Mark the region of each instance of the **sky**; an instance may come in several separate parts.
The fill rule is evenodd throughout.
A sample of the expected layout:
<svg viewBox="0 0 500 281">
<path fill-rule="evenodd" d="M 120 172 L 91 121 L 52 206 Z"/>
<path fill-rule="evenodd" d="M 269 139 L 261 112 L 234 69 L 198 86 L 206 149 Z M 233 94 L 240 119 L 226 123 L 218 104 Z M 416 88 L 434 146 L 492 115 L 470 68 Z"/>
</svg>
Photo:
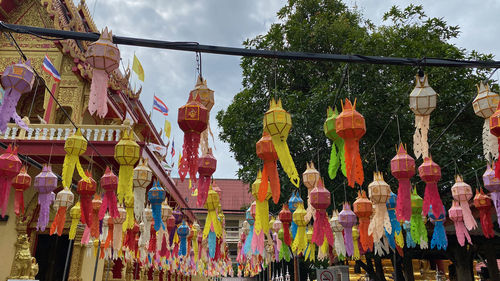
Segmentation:
<svg viewBox="0 0 500 281">
<path fill-rule="evenodd" d="M 241 47 L 244 40 L 266 33 L 272 23 L 277 22 L 276 13 L 287 1 L 280 0 L 103 0 L 85 0 L 97 26 L 102 29 L 106 26 L 112 30 L 114 35 L 173 41 L 195 41 L 201 44 Z M 367 18 L 377 25 L 383 24 L 382 15 L 394 5 L 405 7 L 410 4 L 422 4 L 428 16 L 442 18 L 452 25 L 459 25 L 461 30 L 459 38 L 452 41 L 457 46 L 486 53 L 500 54 L 500 42 L 497 35 L 498 24 L 497 19 L 500 12 L 500 1 L 484 0 L 479 2 L 472 0 L 461 0 L 459 6 L 455 0 L 426 1 L 388 0 L 345 0 L 349 7 L 356 7 Z M 187 52 L 134 47 L 119 45 L 124 66 L 132 63 L 134 52 L 139 59 L 145 71 L 145 79 L 143 83 L 136 79 L 132 82 L 144 86 L 140 99 L 147 111 L 151 111 L 154 94 L 159 97 L 168 105 L 170 112 L 167 118 L 172 124 L 172 138 L 175 142 L 176 158 L 182 149 L 183 135 L 177 124 L 177 109 L 186 103 L 189 93 L 194 87 L 197 76 L 195 54 Z M 233 158 L 228 145 L 217 139 L 220 130 L 215 119 L 216 113 L 230 105 L 233 98 L 242 88 L 242 74 L 239 57 L 208 54 L 202 54 L 202 70 L 209 87 L 215 91 L 215 104 L 211 112 L 210 125 L 215 137 L 215 143 L 209 142 L 215 147 L 214 154 L 218 161 L 214 178 L 236 178 L 238 164 Z M 152 120 L 159 131 L 163 126 L 165 118 L 158 112 L 153 112 Z"/>
</svg>

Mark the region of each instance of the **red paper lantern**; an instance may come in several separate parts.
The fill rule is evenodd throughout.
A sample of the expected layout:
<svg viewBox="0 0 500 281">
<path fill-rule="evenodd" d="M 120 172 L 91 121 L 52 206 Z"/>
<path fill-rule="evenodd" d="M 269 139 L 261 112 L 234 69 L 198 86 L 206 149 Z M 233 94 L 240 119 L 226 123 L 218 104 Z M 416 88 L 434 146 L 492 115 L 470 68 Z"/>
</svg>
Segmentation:
<svg viewBox="0 0 500 281">
<path fill-rule="evenodd" d="M 284 241 L 286 245 L 290 246 L 291 244 L 290 228 L 289 228 L 292 221 L 292 214 L 288 207 L 289 206 L 285 203 L 282 208 L 282 209 L 279 213 L 279 219 L 281 222 L 283 226 L 284 236 Z"/>
<path fill-rule="evenodd" d="M 330 204 L 331 198 L 330 192 L 325 188 L 321 179 L 320 179 L 317 186 L 311 190 L 310 195 L 310 204 L 316 209 L 316 213 L 314 222 L 313 227 L 313 235 L 311 241 L 320 247 L 321 247 L 324 242 L 325 238 L 330 246 L 334 247 L 334 241 L 333 232 L 330 226 L 326 210 Z"/>
<path fill-rule="evenodd" d="M 423 163 L 418 169 L 420 178 L 426 182 L 426 186 L 425 191 L 423 202 L 422 213 L 425 217 L 429 211 L 429 207 L 432 206 L 432 212 L 435 217 L 439 217 L 444 210 L 442 202 L 437 187 L 437 183 L 441 177 L 441 170 L 438 164 L 432 161 L 431 157 L 425 157 Z"/>
<path fill-rule="evenodd" d="M 359 141 L 366 132 L 365 118 L 360 113 L 355 110 L 356 104 L 356 99 L 353 106 L 347 98 L 344 104 L 342 104 L 342 111 L 336 119 L 336 132 L 345 142 L 345 158 L 347 178 L 349 186 L 354 187 L 355 183 L 362 185 L 364 181 L 364 177 L 363 168 L 359 151 Z"/>
<path fill-rule="evenodd" d="M 9 145 L 5 151 L 0 157 L 0 204 L 1 216 L 4 217 L 6 212 L 10 191 L 12 181 L 19 173 L 21 169 L 22 164 L 17 155 L 17 147 Z"/>
<path fill-rule="evenodd" d="M 366 196 L 364 189 L 362 192 L 358 192 L 358 196 L 356 200 L 353 204 L 353 211 L 357 216 L 359 220 L 359 231 L 360 239 L 362 247 L 365 252 L 372 250 L 373 246 L 373 236 L 368 234 L 368 230 L 370 222 L 370 218 L 373 212 L 373 208 L 372 203 Z"/>
<path fill-rule="evenodd" d="M 106 167 L 105 173 L 100 180 L 100 186 L 104 191 L 104 195 L 102 200 L 102 204 L 99 211 L 99 219 L 102 220 L 108 209 L 110 217 L 114 218 L 119 216 L 117 204 L 116 192 L 118 185 L 118 178 L 112 171 L 109 167 Z"/>
<path fill-rule="evenodd" d="M 200 134 L 207 128 L 208 122 L 208 109 L 200 103 L 200 96 L 198 95 L 195 99 L 190 95 L 188 102 L 178 109 L 178 125 L 184 133 L 184 137 L 183 152 L 181 162 L 179 169 L 179 175 L 182 181 L 185 179 L 188 171 L 191 179 L 196 183 L 196 173 L 198 169 L 198 149 L 200 141 Z"/>
<path fill-rule="evenodd" d="M 92 177 L 91 173 L 88 171 L 85 172 L 90 181 L 86 181 L 82 179 L 78 182 L 77 187 L 77 191 L 80 196 L 81 218 L 82 223 L 86 224 L 89 227 L 91 227 L 92 202 L 92 198 L 96 191 L 97 186 L 96 182 Z"/>
<path fill-rule="evenodd" d="M 24 203 L 24 199 L 23 195 L 24 191 L 28 189 L 31 185 L 31 178 L 27 172 L 27 167 L 23 165 L 18 175 L 13 179 L 12 184 L 15 190 L 14 212 L 18 217 L 20 213 L 24 215 L 25 208 Z"/>
<path fill-rule="evenodd" d="M 268 132 L 263 131 L 262 137 L 256 144 L 256 152 L 258 157 L 263 160 L 264 163 L 262 173 L 262 178 L 258 194 L 258 201 L 264 201 L 267 195 L 268 185 L 269 181 L 274 204 L 277 204 L 279 200 L 280 196 L 280 182 L 278 173 L 277 168 L 277 164 L 278 156 L 273 144 L 272 139 Z"/>
<path fill-rule="evenodd" d="M 90 229 L 91 231 L 91 237 L 98 239 L 99 237 L 99 211 L 101 207 L 102 203 L 101 197 L 100 196 L 96 194 L 93 199 L 91 205 L 92 203 L 92 208 L 91 221 L 92 221 Z"/>
<path fill-rule="evenodd" d="M 403 145 L 401 143 L 398 149 L 397 154 L 391 161 L 391 174 L 398 179 L 399 183 L 397 201 L 396 212 L 396 216 L 399 221 L 410 221 L 411 217 L 411 187 L 410 178 L 415 175 L 415 160 L 409 155 L 407 153 Z"/>
<path fill-rule="evenodd" d="M 492 202 L 491 198 L 487 195 L 484 194 L 483 189 L 477 189 L 476 194 L 474 198 L 474 206 L 479 210 L 480 214 L 480 220 L 484 236 L 487 238 L 493 238 L 495 234 L 494 235 L 493 224 L 491 218 L 491 214 Z"/>
<path fill-rule="evenodd" d="M 198 166 L 199 180 L 198 189 L 197 202 L 198 206 L 203 207 L 206 201 L 208 194 L 209 187 L 210 185 L 211 177 L 216 170 L 217 165 L 217 161 L 212 154 L 212 150 L 213 149 L 209 148 L 207 153 L 200 158 L 198 162 Z"/>
</svg>

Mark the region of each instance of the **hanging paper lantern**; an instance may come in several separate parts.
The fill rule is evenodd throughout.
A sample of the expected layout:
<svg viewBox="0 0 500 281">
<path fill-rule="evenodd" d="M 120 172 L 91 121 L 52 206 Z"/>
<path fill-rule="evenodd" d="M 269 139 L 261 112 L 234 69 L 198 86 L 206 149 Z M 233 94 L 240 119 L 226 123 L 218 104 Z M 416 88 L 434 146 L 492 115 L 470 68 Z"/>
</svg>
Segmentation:
<svg viewBox="0 0 500 281">
<path fill-rule="evenodd" d="M 207 153 L 200 158 L 199 157 L 198 165 L 199 181 L 198 188 L 198 192 L 197 201 L 199 207 L 204 206 L 207 197 L 212 175 L 216 170 L 217 165 L 217 161 L 212 154 L 212 149 L 209 148 Z"/>
<path fill-rule="evenodd" d="M 147 159 L 140 158 L 139 163 L 134 169 L 133 177 L 134 197 L 134 213 L 136 221 L 141 221 L 142 219 L 146 198 L 146 189 L 150 184 L 152 180 L 152 173 L 151 169 L 147 166 Z"/>
<path fill-rule="evenodd" d="M 360 236 L 358 228 L 355 224 L 352 228 L 353 244 L 353 246 L 354 252 L 352 256 L 352 260 L 359 260 L 361 255 L 360 254 L 360 249 L 358 241 Z"/>
<path fill-rule="evenodd" d="M 13 119 L 17 125 L 25 130 L 28 130 L 28 126 L 22 121 L 21 117 L 17 114 L 16 109 L 17 104 L 21 95 L 21 94 L 31 92 L 35 79 L 34 72 L 31 66 L 30 60 L 27 60 L 24 64 L 20 61 L 16 64 L 7 65 L 1 77 L 1 87 L 5 90 L 2 101 L 0 104 L 0 132 L 4 132 L 7 128 L 7 123 L 9 123 L 10 119 Z"/>
<path fill-rule="evenodd" d="M 116 144 L 115 148 L 114 157 L 120 166 L 119 171 L 118 187 L 117 192 L 118 202 L 121 203 L 124 201 L 127 213 L 127 217 L 124 226 L 128 229 L 132 229 L 134 222 L 134 204 L 133 181 L 133 170 L 135 164 L 139 159 L 140 146 L 132 139 L 133 131 L 125 130 L 120 141 Z"/>
<path fill-rule="evenodd" d="M 473 216 L 469 206 L 469 201 L 473 196 L 471 186 L 464 182 L 460 175 L 455 175 L 455 183 L 451 189 L 454 200 L 458 202 L 460 207 L 462 208 L 462 214 L 464 223 L 467 229 L 470 230 L 476 229 L 477 225 L 476 221 Z"/>
<path fill-rule="evenodd" d="M 273 144 L 272 139 L 268 132 L 263 131 L 261 139 L 256 143 L 256 152 L 258 157 L 263 160 L 264 164 L 263 163 L 262 178 L 265 179 L 261 181 L 261 185 L 259 189 L 259 200 L 263 200 L 267 196 L 268 190 L 268 183 L 270 186 L 269 188 L 272 193 L 273 201 L 276 205 L 278 203 L 280 196 L 280 181 L 277 169 L 277 164 L 278 156 Z"/>
<path fill-rule="evenodd" d="M 289 208 L 290 207 L 286 204 L 282 204 L 282 209 L 279 213 L 279 220 L 281 221 L 283 228 L 283 239 L 286 245 L 290 247 L 292 240 L 291 241 L 290 231 L 290 224 L 292 221 L 292 213 Z"/>
<path fill-rule="evenodd" d="M 100 230 L 99 231 L 100 225 L 100 220 L 98 214 L 102 204 L 102 201 L 100 196 L 96 194 L 92 200 L 91 226 L 90 227 L 91 233 L 91 237 L 95 238 L 99 238 Z"/>
<path fill-rule="evenodd" d="M 345 156 L 344 147 L 344 140 L 337 134 L 336 129 L 336 120 L 339 114 L 336 107 L 333 111 L 331 107 L 328 107 L 327 112 L 327 118 L 324 123 L 324 132 L 327 137 L 331 140 L 331 151 L 328 169 L 328 172 L 330 179 L 334 179 L 340 166 L 342 173 L 346 176 Z"/>
<path fill-rule="evenodd" d="M 71 223 L 69 234 L 69 239 L 72 240 L 75 238 L 76 234 L 77 227 L 81 217 L 80 202 L 77 202 L 71 209 L 70 211 Z"/>
<path fill-rule="evenodd" d="M 383 236 L 383 238 L 375 243 L 374 244 L 374 254 L 379 256 L 382 257 L 390 253 L 388 238 L 385 236 Z"/>
<path fill-rule="evenodd" d="M 414 188 L 411 197 L 411 203 L 412 215 L 410 220 L 411 228 L 411 236 L 414 242 L 419 245 L 422 249 L 427 247 L 427 240 L 428 242 L 427 232 L 424 221 L 422 215 L 422 210 L 423 200 L 417 193 L 416 187 Z"/>
<path fill-rule="evenodd" d="M 261 172 L 259 171 L 256 179 L 252 185 L 252 194 L 255 198 L 256 206 L 255 220 L 254 227 L 254 232 L 252 240 L 252 252 L 257 253 L 264 254 L 264 234 L 269 232 L 269 206 L 268 201 L 271 196 L 271 190 L 267 189 L 268 192 L 266 197 L 262 201 L 258 198 L 259 188 L 261 185 Z"/>
<path fill-rule="evenodd" d="M 369 197 L 374 207 L 374 211 L 368 229 L 368 235 L 372 236 L 375 244 L 380 242 L 384 235 L 384 229 L 389 233 L 393 232 L 390 219 L 386 204 L 389 199 L 391 195 L 391 190 L 389 186 L 385 181 L 381 172 L 374 172 L 374 180 L 368 185 Z"/>
<path fill-rule="evenodd" d="M 368 230 L 370 223 L 370 218 L 373 212 L 372 202 L 367 198 L 364 189 L 362 192 L 358 192 L 358 196 L 356 200 L 353 204 L 354 212 L 357 216 L 359 220 L 359 228 L 358 226 L 360 240 L 362 248 L 366 252 L 373 250 L 373 237 L 368 234 Z"/>
<path fill-rule="evenodd" d="M 249 232 L 247 237 L 245 241 L 244 249 L 245 253 L 247 256 L 251 255 L 251 246 L 253 238 L 254 230 L 255 216 L 255 212 L 256 211 L 252 212 L 252 207 L 256 208 L 256 204 L 252 203 L 250 207 L 247 209 L 246 214 L 246 221 L 248 222 L 249 228 Z"/>
<path fill-rule="evenodd" d="M 201 100 L 200 95 L 194 98 L 190 95 L 187 103 L 178 109 L 178 125 L 184 133 L 184 140 L 181 164 L 179 167 L 179 175 L 182 181 L 184 180 L 189 170 L 190 179 L 196 182 L 196 173 L 198 170 L 198 149 L 200 142 L 200 134 L 207 128 L 208 122 L 208 111 L 206 107 L 200 103 Z"/>
<path fill-rule="evenodd" d="M 306 163 L 307 168 L 306 169 L 302 175 L 303 182 L 306 187 L 308 191 L 307 208 L 307 213 L 305 218 L 308 223 L 313 216 L 315 212 L 315 210 L 312 204 L 311 203 L 311 192 L 317 185 L 320 178 L 320 176 L 319 172 L 315 169 L 314 164 L 313 162 L 309 163 Z"/>
<path fill-rule="evenodd" d="M 431 112 L 436 108 L 437 98 L 437 94 L 429 85 L 427 75 L 421 76 L 416 74 L 416 86 L 410 94 L 410 103 L 409 101 L 410 109 L 415 113 L 415 124 L 416 130 L 413 137 L 413 147 L 414 153 L 417 159 L 422 156 L 424 158 L 429 156 L 428 153 L 429 146 L 427 136 L 429 128 L 430 118 Z"/>
<path fill-rule="evenodd" d="M 306 261 L 314 262 L 316 259 L 316 244 L 313 242 L 312 241 L 313 232 L 312 228 L 309 227 L 306 233 L 307 239 L 308 242 L 306 251 L 304 255 Z"/>
<path fill-rule="evenodd" d="M 386 204 L 387 209 L 389 216 L 391 224 L 391 231 L 384 226 L 386 235 L 388 239 L 389 244 L 392 249 L 396 249 L 397 247 L 402 248 L 404 247 L 404 239 L 400 222 L 397 220 L 396 213 L 397 195 L 391 191 L 389 199 Z"/>
<path fill-rule="evenodd" d="M 162 219 L 162 204 L 165 199 L 166 195 L 166 194 L 165 190 L 161 187 L 158 181 L 154 181 L 152 188 L 148 191 L 148 200 L 152 207 L 152 213 L 154 221 L 154 227 L 155 231 L 158 231 L 162 225 L 164 229 L 165 226 L 163 224 Z"/>
<path fill-rule="evenodd" d="M 495 207 L 497 215 L 499 226 L 500 224 L 500 179 L 497 178 L 494 171 L 489 164 L 487 164 L 487 168 L 485 172 L 482 177 L 483 177 L 484 186 L 490 193 L 491 198 Z"/>
<path fill-rule="evenodd" d="M 96 191 L 97 185 L 95 181 L 92 177 L 89 171 L 85 171 L 88 181 L 82 179 L 78 182 L 77 187 L 77 191 L 80 196 L 80 201 L 81 217 L 82 223 L 86 224 L 89 228 L 91 225 L 92 201 L 92 198 Z"/>
<path fill-rule="evenodd" d="M 342 105 L 342 112 L 336 119 L 336 133 L 344 140 L 345 144 L 344 146 L 345 154 L 346 172 L 349 186 L 354 187 L 356 183 L 361 186 L 364 181 L 364 177 L 363 168 L 359 151 L 359 141 L 366 131 L 365 119 L 356 109 L 356 99 L 353 106 L 347 98 Z"/>
<path fill-rule="evenodd" d="M 293 191 L 288 203 L 289 210 L 293 213 L 296 209 L 299 203 L 303 203 L 303 201 L 297 191 Z M 297 226 L 293 220 L 290 226 L 290 230 L 292 235 L 292 238 L 295 238 L 296 233 L 297 229 Z"/>
<path fill-rule="evenodd" d="M 286 244 L 285 238 L 286 232 L 285 228 L 283 228 L 278 231 L 278 238 L 279 238 L 281 242 L 281 246 L 279 254 L 279 260 L 284 260 L 288 262 L 290 261 L 291 257 L 291 252 L 290 248 L 288 244 Z"/>
<path fill-rule="evenodd" d="M 488 84 L 485 85 L 482 80 L 477 86 L 478 94 L 472 103 L 476 115 L 485 119 L 483 127 L 482 137 L 483 145 L 483 154 L 485 158 L 488 162 L 493 163 L 498 157 L 498 143 L 496 138 L 490 131 L 490 118 L 495 112 L 499 102 L 499 95 L 491 91 Z"/>
<path fill-rule="evenodd" d="M 287 111 L 283 109 L 281 99 L 276 102 L 274 99 L 271 99 L 269 110 L 264 114 L 264 131 L 270 134 L 272 141 L 282 167 L 289 178 L 292 184 L 298 188 L 300 180 L 299 176 L 288 147 L 287 140 L 292 124 L 291 116 Z"/>
<path fill-rule="evenodd" d="M 407 153 L 403 145 L 401 143 L 398 149 L 397 154 L 391 161 L 391 171 L 392 175 L 398 179 L 399 183 L 397 201 L 396 214 L 398 221 L 409 221 L 411 218 L 411 187 L 410 178 L 414 176 L 415 172 L 415 160 L 409 155 Z"/>
<path fill-rule="evenodd" d="M 420 178 L 427 183 L 426 185 L 422 210 L 422 215 L 426 216 L 428 214 L 431 204 L 434 208 L 435 216 L 440 217 L 441 213 L 444 209 L 437 187 L 437 183 L 441 177 L 441 171 L 440 166 L 433 162 L 431 157 L 425 157 L 423 163 L 418 169 Z"/>
<path fill-rule="evenodd" d="M 24 214 L 25 209 L 24 204 L 24 197 L 23 195 L 24 191 L 28 189 L 31 185 L 31 177 L 28 175 L 26 166 L 22 166 L 20 171 L 18 175 L 12 180 L 12 186 L 15 190 L 14 213 L 15 211 L 16 216 L 19 216 L 19 214 Z"/>
<path fill-rule="evenodd" d="M 50 230 L 50 235 L 51 235 L 57 232 L 57 236 L 61 236 L 63 231 L 66 218 L 67 207 L 68 208 L 73 204 L 74 200 L 74 196 L 72 192 L 67 188 L 63 188 L 62 190 L 57 193 L 53 206 L 57 211 L 56 215 L 52 223 Z"/>
<path fill-rule="evenodd" d="M 453 200 L 452 206 L 448 211 L 450 219 L 454 222 L 454 223 L 457 239 L 460 245 L 463 246 L 465 245 L 465 238 L 467 238 L 468 244 L 472 244 L 470 236 L 467 229 L 464 224 L 463 209 L 459 205 L 458 201 Z"/>
<path fill-rule="evenodd" d="M 195 87 L 190 93 L 190 97 L 194 99 L 199 98 L 202 105 L 206 108 L 208 112 L 207 123 L 207 127 L 201 134 L 200 143 L 202 154 L 206 154 L 208 151 L 208 132 L 212 135 L 213 140 L 213 135 L 210 128 L 209 119 L 210 121 L 209 115 L 212 108 L 214 104 L 214 91 L 207 87 L 207 81 L 200 75 L 197 80 Z"/>
<path fill-rule="evenodd" d="M 108 111 L 107 104 L 107 92 L 109 76 L 114 70 L 118 68 L 120 60 L 120 52 L 117 46 L 113 42 L 113 36 L 111 31 L 108 32 L 107 26 L 100 35 L 99 40 L 90 44 L 85 55 L 87 63 L 93 68 L 93 73 L 88 106 L 89 112 L 92 116 L 95 112 L 101 118 L 105 117 Z"/>
<path fill-rule="evenodd" d="M 17 155 L 17 147 L 9 145 L 2 155 L 0 155 L 0 202 L 1 216 L 4 217 L 6 213 L 11 186 L 12 182 L 19 173 L 21 169 L 22 164 Z"/>
<path fill-rule="evenodd" d="M 411 225 L 410 221 L 406 221 L 403 223 L 403 227 L 405 231 L 406 235 L 405 241 L 406 241 L 407 248 L 415 248 L 417 245 L 415 241 L 412 237 L 411 232 Z"/>
<path fill-rule="evenodd" d="M 431 241 L 431 248 L 433 249 L 435 248 L 439 250 L 446 250 L 446 249 L 448 245 L 448 241 L 446 236 L 446 232 L 444 226 L 444 222 L 446 218 L 446 212 L 442 206 L 443 210 L 442 213 L 441 211 L 439 216 L 434 215 L 434 211 L 431 205 L 428 215 L 429 214 L 430 221 L 434 223 L 434 229 Z"/>
<path fill-rule="evenodd" d="M 334 239 L 332 230 L 329 223 L 328 216 L 326 210 L 330 204 L 331 198 L 330 192 L 324 187 L 322 180 L 320 180 L 316 187 L 311 190 L 310 195 L 310 203 L 316 211 L 315 216 L 313 227 L 313 233 L 312 242 L 316 244 L 319 247 L 326 243 L 334 248 Z"/>
<path fill-rule="evenodd" d="M 292 250 L 295 255 L 300 255 L 304 253 L 306 249 L 307 245 L 306 229 L 307 223 L 304 217 L 306 213 L 302 203 L 299 203 L 297 209 L 293 213 L 292 218 L 293 216 L 293 220 L 297 225 L 297 232 L 292 245 Z"/>
<path fill-rule="evenodd" d="M 113 258 L 116 259 L 120 250 L 122 246 L 123 232 L 123 228 L 122 224 L 125 222 L 127 214 L 126 210 L 125 210 L 120 204 L 118 208 L 119 215 L 118 217 L 112 218 L 113 226 L 113 241 L 112 239 L 113 245 L 112 244 L 113 250 Z"/>
<path fill-rule="evenodd" d="M 343 210 L 339 213 L 338 218 L 339 222 L 342 226 L 344 229 L 344 242 L 346 250 L 347 255 L 349 256 L 353 256 L 354 252 L 353 240 L 352 233 L 352 228 L 356 223 L 357 221 L 355 213 L 351 210 L 351 206 L 348 202 L 344 202 L 343 206 Z"/>
<path fill-rule="evenodd" d="M 106 167 L 105 173 L 100 180 L 100 185 L 104 192 L 101 206 L 99 212 L 99 219 L 101 220 L 104 218 L 106 211 L 109 211 L 110 216 L 113 218 L 119 216 L 117 204 L 116 192 L 118 185 L 118 178 L 112 171 L 109 167 Z"/>
<path fill-rule="evenodd" d="M 78 173 L 82 179 L 87 180 L 88 179 L 81 165 L 78 157 L 85 153 L 87 148 L 87 143 L 86 139 L 82 135 L 81 131 L 78 127 L 73 135 L 67 138 L 65 142 L 64 149 L 66 153 L 63 164 L 62 175 L 62 181 L 63 187 L 69 188 L 71 185 L 74 171 L 76 166 Z"/>
<path fill-rule="evenodd" d="M 222 233 L 222 227 L 220 222 L 217 218 L 216 209 L 219 204 L 219 197 L 217 193 L 210 188 L 208 192 L 208 196 L 205 205 L 207 209 L 207 217 L 205 222 L 205 226 L 203 232 L 203 239 L 208 239 L 209 254 L 211 258 L 215 258 L 216 239 L 221 237 Z"/>
<path fill-rule="evenodd" d="M 339 220 L 339 214 L 337 210 L 333 210 L 331 219 L 330 220 L 330 225 L 334 233 L 334 245 L 335 251 L 339 259 L 340 260 L 344 260 L 346 256 L 346 251 L 343 234 L 342 233 L 344 228 L 343 227 Z"/>
<path fill-rule="evenodd" d="M 57 187 L 57 176 L 53 173 L 50 165 L 44 164 L 41 173 L 36 176 L 34 182 L 34 188 L 38 193 L 38 203 L 40 207 L 39 215 L 37 225 L 37 230 L 44 231 L 49 221 L 50 210 L 50 206 L 55 199 L 55 195 L 53 192 Z"/>
<path fill-rule="evenodd" d="M 190 232 L 189 227 L 184 220 L 177 230 L 177 234 L 178 234 L 180 239 L 179 256 L 186 256 L 187 252 L 187 236 L 188 236 Z"/>
<path fill-rule="evenodd" d="M 489 196 L 484 194 L 483 190 L 476 189 L 476 194 L 474 198 L 474 206 L 479 210 L 480 214 L 480 220 L 483 233 L 486 238 L 494 238 L 493 224 L 491 218 L 491 214 L 492 202 Z"/>
</svg>

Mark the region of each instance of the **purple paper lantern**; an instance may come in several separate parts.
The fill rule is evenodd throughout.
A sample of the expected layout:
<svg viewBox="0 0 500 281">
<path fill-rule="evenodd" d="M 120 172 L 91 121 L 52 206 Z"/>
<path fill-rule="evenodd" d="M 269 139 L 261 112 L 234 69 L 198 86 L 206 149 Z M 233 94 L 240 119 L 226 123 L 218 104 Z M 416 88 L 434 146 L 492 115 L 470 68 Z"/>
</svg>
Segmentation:
<svg viewBox="0 0 500 281">
<path fill-rule="evenodd" d="M 488 163 L 485 173 L 483 175 L 483 180 L 485 188 L 490 192 L 490 195 L 496 210 L 499 225 L 500 223 L 500 179 L 496 178 L 495 176 L 495 172 Z"/>
<path fill-rule="evenodd" d="M 34 189 L 38 191 L 38 203 L 40 207 L 39 215 L 37 225 L 37 230 L 44 231 L 49 221 L 50 210 L 50 206 L 55 198 L 55 193 L 53 192 L 57 187 L 57 179 L 56 175 L 52 172 L 51 165 L 45 164 L 42 169 L 41 173 L 36 176 L 34 182 Z"/>
<path fill-rule="evenodd" d="M 10 120 L 10 118 L 14 119 L 15 123 L 22 128 L 26 130 L 28 129 L 27 125 L 22 121 L 20 116 L 16 113 L 16 107 L 22 93 L 26 93 L 31 91 L 35 79 L 33 69 L 32 71 L 30 60 L 28 60 L 23 64 L 20 60 L 18 63 L 7 66 L 1 77 L 1 84 L 5 91 L 3 100 L 0 106 L 0 132 L 4 132 L 7 128 L 7 124 Z"/>
<path fill-rule="evenodd" d="M 355 213 L 351 210 L 351 206 L 348 202 L 344 202 L 343 206 L 343 210 L 338 214 L 339 223 L 343 226 L 344 230 L 344 241 L 346 248 L 346 252 L 348 256 L 352 256 L 354 253 L 354 249 L 352 231 L 352 227 L 356 224 L 357 220 Z"/>
</svg>

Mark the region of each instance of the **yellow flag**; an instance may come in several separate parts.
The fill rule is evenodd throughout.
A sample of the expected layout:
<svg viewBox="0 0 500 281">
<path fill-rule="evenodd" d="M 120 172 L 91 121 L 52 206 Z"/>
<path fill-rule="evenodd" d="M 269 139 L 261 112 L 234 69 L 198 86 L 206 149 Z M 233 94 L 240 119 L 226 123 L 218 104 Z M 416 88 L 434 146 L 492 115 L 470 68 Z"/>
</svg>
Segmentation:
<svg viewBox="0 0 500 281">
<path fill-rule="evenodd" d="M 167 120 L 165 120 L 164 128 L 165 134 L 168 138 L 170 138 L 171 132 L 171 123 Z"/>
<path fill-rule="evenodd" d="M 178 167 L 180 167 L 182 158 L 182 153 L 179 153 Z"/>
<path fill-rule="evenodd" d="M 145 74 L 142 66 L 140 62 L 136 56 L 134 53 L 134 56 L 132 69 L 137 75 L 139 79 L 140 80 L 144 82 L 144 80 Z"/>
</svg>

